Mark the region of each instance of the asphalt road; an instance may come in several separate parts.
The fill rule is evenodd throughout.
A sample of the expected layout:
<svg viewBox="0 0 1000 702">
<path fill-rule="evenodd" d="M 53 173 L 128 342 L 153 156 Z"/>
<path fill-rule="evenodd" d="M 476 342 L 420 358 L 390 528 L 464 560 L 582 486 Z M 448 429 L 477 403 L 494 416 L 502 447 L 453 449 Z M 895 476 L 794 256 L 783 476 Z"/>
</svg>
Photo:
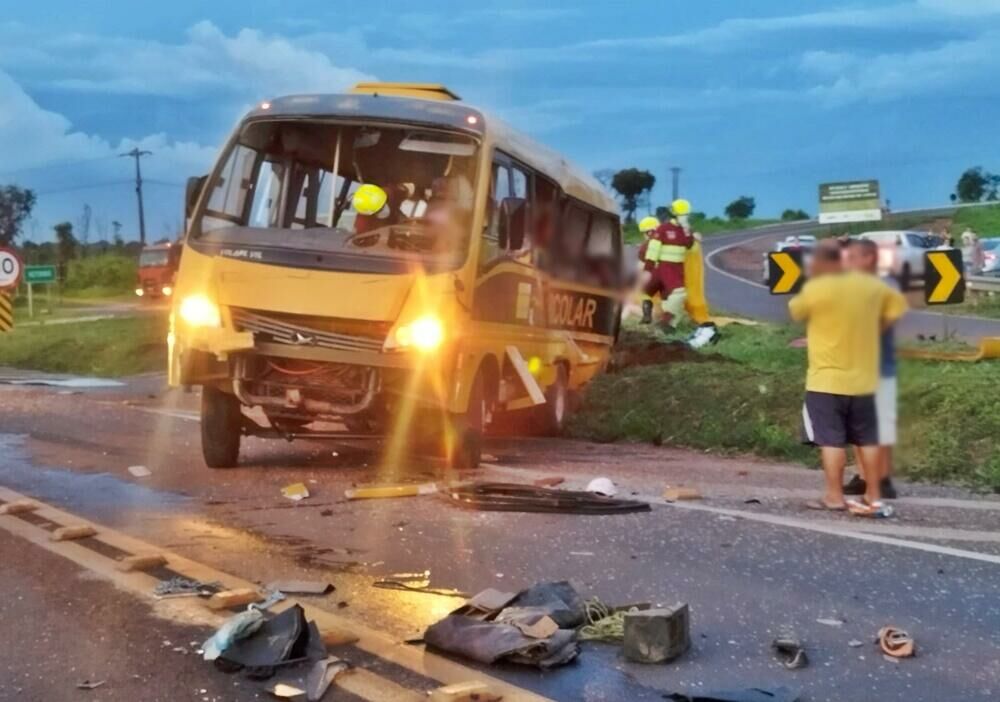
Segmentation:
<svg viewBox="0 0 1000 702">
<path fill-rule="evenodd" d="M 659 700 L 666 691 L 785 685 L 802 689 L 804 702 L 855 700 L 996 700 L 1000 692 L 1000 501 L 954 489 L 904 485 L 898 520 L 873 521 L 809 512 L 802 503 L 819 487 L 819 475 L 798 467 L 661 448 L 548 440 L 492 440 L 488 465 L 475 477 L 522 482 L 556 474 L 578 488 L 599 474 L 611 477 L 622 491 L 654 503 L 650 513 L 600 517 L 480 512 L 459 509 L 442 496 L 351 502 L 343 498 L 345 488 L 377 480 L 432 480 L 439 469 L 416 456 L 388 466 L 372 447 L 250 440 L 240 469 L 212 471 L 203 466 L 198 449 L 197 396 L 165 392 L 160 376 L 146 376 L 118 388 L 69 393 L 61 388 L 0 386 L 0 484 L 219 570 L 259 583 L 281 578 L 329 578 L 338 590 L 311 603 L 376 628 L 402 642 L 456 606 L 455 598 L 378 589 L 373 580 L 395 573 L 429 570 L 433 586 L 473 592 L 489 587 L 514 590 L 542 580 L 573 579 L 583 592 L 609 602 L 687 603 L 691 606 L 693 650 L 673 664 L 646 666 L 626 663 L 614 646 L 587 643 L 579 661 L 547 674 L 503 665 L 487 672 L 556 700 Z M 260 688 L 234 688 L 235 679 L 162 643 L 200 641 L 206 630 L 151 615 L 150 599 L 125 594 L 32 545 L 11 540 L 0 521 L 0 672 L 0 700 L 254 699 Z M 887 623 L 901 626 L 917 637 L 918 657 L 897 663 L 886 661 L 871 640 Z M 769 642 L 786 630 L 804 640 L 812 663 L 801 671 L 787 671 L 771 656 Z M 658 498 L 667 485 L 697 487 L 705 499 L 669 505 Z M 301 480 L 313 495 L 299 504 L 287 501 L 279 488 Z M 108 680 L 104 687 L 87 693 L 74 688 L 84 678 Z M 153 474 L 135 479 L 126 469 L 144 464 Z"/>
<path fill-rule="evenodd" d="M 815 234 L 816 226 L 787 224 L 708 238 L 703 244 L 706 257 L 706 287 L 710 304 L 731 313 L 769 321 L 782 322 L 788 321 L 787 296 L 772 296 L 756 277 L 749 279 L 725 269 L 723 259 L 724 250 L 754 242 L 767 248 L 772 243 L 793 234 Z M 935 336 L 940 339 L 951 335 L 973 344 L 983 337 L 1000 335 L 1000 320 L 966 316 L 945 311 L 935 312 L 913 309 L 899 324 L 897 333 L 906 338 Z"/>
</svg>

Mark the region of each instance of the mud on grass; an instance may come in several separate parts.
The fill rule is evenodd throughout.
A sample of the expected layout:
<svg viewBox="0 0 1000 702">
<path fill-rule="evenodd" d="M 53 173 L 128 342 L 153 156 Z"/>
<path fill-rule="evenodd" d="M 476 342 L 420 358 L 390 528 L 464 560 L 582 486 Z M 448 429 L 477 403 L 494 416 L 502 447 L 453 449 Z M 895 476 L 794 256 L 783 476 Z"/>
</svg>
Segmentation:
<svg viewBox="0 0 1000 702">
<path fill-rule="evenodd" d="M 617 371 L 597 378 L 585 392 L 579 411 L 571 418 L 569 433 L 576 437 L 603 442 L 628 441 L 673 445 L 722 453 L 748 453 L 816 466 L 816 452 L 801 443 L 801 409 L 806 368 L 806 350 L 787 346 L 803 332 L 792 325 L 763 325 L 755 327 L 732 325 L 723 329 L 720 343 L 708 350 L 680 352 L 665 344 L 662 336 L 637 326 L 625 327 L 616 357 L 635 362 L 619 362 Z M 900 362 L 900 444 L 897 451 L 897 472 L 914 479 L 967 484 L 1000 492 L 1000 395 L 995 390 L 1000 363 L 988 362 L 974 364 L 904 361 Z M 656 343 L 666 347 L 660 354 L 653 349 Z"/>
</svg>

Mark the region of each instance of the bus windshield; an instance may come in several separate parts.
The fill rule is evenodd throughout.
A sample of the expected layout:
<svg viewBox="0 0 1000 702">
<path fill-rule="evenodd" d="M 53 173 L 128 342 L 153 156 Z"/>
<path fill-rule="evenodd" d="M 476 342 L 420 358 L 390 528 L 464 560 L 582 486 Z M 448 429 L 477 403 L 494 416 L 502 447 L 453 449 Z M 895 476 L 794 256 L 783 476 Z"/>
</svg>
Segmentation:
<svg viewBox="0 0 1000 702">
<path fill-rule="evenodd" d="M 222 166 L 208 184 L 207 198 L 192 224 L 191 235 L 197 241 L 221 245 L 221 253 L 276 250 L 321 253 L 326 266 L 340 269 L 389 272 L 415 266 L 444 269 L 460 266 L 467 254 L 473 209 L 475 168 L 478 144 L 468 136 L 420 127 L 350 126 L 321 121 L 275 120 L 248 123 L 223 158 Z M 361 186 L 376 186 L 386 203 L 375 213 L 358 207 L 355 195 Z M 294 265 L 287 255 L 281 259 Z"/>
</svg>

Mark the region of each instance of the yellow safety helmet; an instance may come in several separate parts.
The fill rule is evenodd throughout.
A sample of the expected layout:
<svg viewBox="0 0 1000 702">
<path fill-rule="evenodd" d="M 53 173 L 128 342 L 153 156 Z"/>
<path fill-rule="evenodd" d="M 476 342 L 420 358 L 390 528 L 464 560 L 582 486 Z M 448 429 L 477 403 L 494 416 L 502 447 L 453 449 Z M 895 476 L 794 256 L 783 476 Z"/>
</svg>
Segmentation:
<svg viewBox="0 0 1000 702">
<path fill-rule="evenodd" d="M 638 226 L 640 233 L 646 233 L 656 229 L 660 226 L 660 222 L 655 216 L 647 216 L 640 221 Z"/>
<path fill-rule="evenodd" d="M 691 203 L 685 199 L 676 199 L 671 206 L 671 212 L 676 216 L 682 216 L 689 215 L 691 211 Z"/>
<path fill-rule="evenodd" d="M 352 197 L 352 205 L 357 212 L 364 215 L 373 215 L 378 213 L 385 205 L 388 199 L 387 194 L 382 188 L 372 184 L 364 184 L 359 187 Z"/>
</svg>

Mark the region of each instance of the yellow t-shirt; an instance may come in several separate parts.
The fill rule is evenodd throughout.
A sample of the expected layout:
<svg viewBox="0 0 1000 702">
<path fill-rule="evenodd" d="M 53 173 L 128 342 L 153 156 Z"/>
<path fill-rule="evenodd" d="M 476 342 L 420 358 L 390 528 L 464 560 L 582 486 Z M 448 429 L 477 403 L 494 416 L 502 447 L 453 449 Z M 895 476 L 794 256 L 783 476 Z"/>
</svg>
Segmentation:
<svg viewBox="0 0 1000 702">
<path fill-rule="evenodd" d="M 873 394 L 878 387 L 881 324 L 885 322 L 894 322 L 905 314 L 907 304 L 903 295 L 872 275 L 854 272 L 823 276 L 807 282 L 800 293 L 789 301 L 789 310 L 793 321 L 807 321 L 808 363 L 806 389 L 810 391 L 852 396 Z"/>
</svg>

